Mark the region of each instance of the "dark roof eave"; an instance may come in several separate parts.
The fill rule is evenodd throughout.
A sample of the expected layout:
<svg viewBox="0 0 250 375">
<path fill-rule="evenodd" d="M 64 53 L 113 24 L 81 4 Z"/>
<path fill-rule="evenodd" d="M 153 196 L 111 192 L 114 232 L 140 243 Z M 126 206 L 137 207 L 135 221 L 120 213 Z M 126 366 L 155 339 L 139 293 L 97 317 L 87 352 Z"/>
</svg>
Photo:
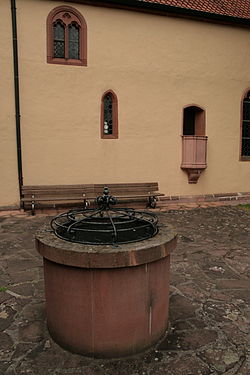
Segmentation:
<svg viewBox="0 0 250 375">
<path fill-rule="evenodd" d="M 211 22 L 236 25 L 244 27 L 250 27 L 250 19 L 217 14 L 195 10 L 177 7 L 158 3 L 154 3 L 142 1 L 134 0 L 91 0 L 66 0 L 67 2 L 84 3 L 89 5 L 98 6 L 126 9 L 160 14 L 163 15 L 170 15 L 190 18 L 198 20 L 206 20 Z"/>
</svg>

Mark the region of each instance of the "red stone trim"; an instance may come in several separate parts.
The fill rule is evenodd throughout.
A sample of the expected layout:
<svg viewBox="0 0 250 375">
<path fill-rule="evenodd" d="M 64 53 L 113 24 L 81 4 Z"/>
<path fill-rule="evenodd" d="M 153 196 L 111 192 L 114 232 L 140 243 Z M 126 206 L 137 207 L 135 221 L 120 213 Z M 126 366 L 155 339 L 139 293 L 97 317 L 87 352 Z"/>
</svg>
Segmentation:
<svg viewBox="0 0 250 375">
<path fill-rule="evenodd" d="M 243 101 L 247 94 L 250 90 L 250 88 L 249 88 L 245 90 L 243 95 L 242 96 L 241 100 L 240 115 L 240 143 L 239 156 L 239 160 L 242 161 L 250 161 L 250 156 L 243 156 L 241 155 L 242 145 L 242 139 L 243 133 L 242 135 L 243 129 Z"/>
<path fill-rule="evenodd" d="M 250 156 L 241 156 L 240 159 L 240 161 L 244 161 L 242 162 L 246 161 L 250 161 Z"/>
<path fill-rule="evenodd" d="M 47 18 L 47 62 L 53 64 L 74 65 L 87 66 L 87 26 L 86 22 L 84 18 L 79 11 L 74 8 L 70 6 L 60 6 L 53 9 L 49 14 Z M 80 45 L 79 43 L 80 50 L 79 52 L 80 56 L 79 60 L 75 59 L 71 59 L 65 58 L 53 58 L 53 23 L 56 19 L 60 19 L 67 25 L 73 21 L 77 22 L 80 27 Z M 71 17 L 69 22 L 63 18 L 61 13 L 69 13 Z M 68 41 L 67 39 L 68 37 L 66 32 L 65 41 L 65 45 L 67 45 Z"/>
<path fill-rule="evenodd" d="M 116 95 L 113 90 L 107 90 L 102 96 L 101 103 L 101 107 L 100 126 L 100 130 L 101 138 L 104 139 L 118 139 L 118 100 Z M 104 131 L 103 122 L 104 124 L 104 98 L 107 94 L 111 94 L 113 99 L 113 133 L 111 134 L 105 134 Z"/>
</svg>

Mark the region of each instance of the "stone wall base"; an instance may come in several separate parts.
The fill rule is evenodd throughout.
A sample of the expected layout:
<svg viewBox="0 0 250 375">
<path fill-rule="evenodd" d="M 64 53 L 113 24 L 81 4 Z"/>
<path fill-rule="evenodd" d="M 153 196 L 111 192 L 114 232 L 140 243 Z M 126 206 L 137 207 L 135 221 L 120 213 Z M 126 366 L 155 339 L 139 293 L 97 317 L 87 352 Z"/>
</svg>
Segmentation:
<svg viewBox="0 0 250 375">
<path fill-rule="evenodd" d="M 229 193 L 213 194 L 199 195 L 177 196 L 168 196 L 160 197 L 157 203 L 157 208 L 162 209 L 167 209 L 190 208 L 194 208 L 201 207 L 201 208 L 217 206 L 234 205 L 245 204 L 250 203 L 250 192 L 240 192 L 236 193 Z"/>
<path fill-rule="evenodd" d="M 19 210 L 20 208 L 20 206 L 18 205 L 11 205 L 7 206 L 0 206 L 0 211 L 12 211 Z"/>
</svg>

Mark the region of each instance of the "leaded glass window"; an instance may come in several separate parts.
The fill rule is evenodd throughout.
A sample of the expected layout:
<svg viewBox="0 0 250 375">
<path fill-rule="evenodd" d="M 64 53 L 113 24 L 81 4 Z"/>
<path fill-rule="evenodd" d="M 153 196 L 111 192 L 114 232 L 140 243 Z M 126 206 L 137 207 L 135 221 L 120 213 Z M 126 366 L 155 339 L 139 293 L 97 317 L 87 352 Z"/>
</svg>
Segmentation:
<svg viewBox="0 0 250 375">
<path fill-rule="evenodd" d="M 66 6 L 62 5 L 55 8 L 50 12 L 47 18 L 47 59 L 48 63 L 70 65 L 78 65 L 87 66 L 87 25 L 85 20 L 81 13 L 76 9 L 70 6 Z"/>
<path fill-rule="evenodd" d="M 69 58 L 72 59 L 79 59 L 79 26 L 76 24 L 72 24 L 70 25 L 69 26 Z"/>
<path fill-rule="evenodd" d="M 250 157 L 250 90 L 247 94 L 247 96 L 243 101 L 243 114 L 242 133 L 242 146 L 241 155 Z"/>
<path fill-rule="evenodd" d="M 101 138 L 104 139 L 118 139 L 118 101 L 117 96 L 113 90 L 109 90 L 104 93 L 102 97 L 101 110 Z"/>
<path fill-rule="evenodd" d="M 107 135 L 111 135 L 113 132 L 113 99 L 111 94 L 109 93 L 105 95 L 104 100 L 104 125 L 103 123 L 104 129 L 104 134 Z"/>
<path fill-rule="evenodd" d="M 62 21 L 58 20 L 53 24 L 54 38 L 54 57 L 57 58 L 64 58 L 65 56 L 65 28 Z"/>
</svg>

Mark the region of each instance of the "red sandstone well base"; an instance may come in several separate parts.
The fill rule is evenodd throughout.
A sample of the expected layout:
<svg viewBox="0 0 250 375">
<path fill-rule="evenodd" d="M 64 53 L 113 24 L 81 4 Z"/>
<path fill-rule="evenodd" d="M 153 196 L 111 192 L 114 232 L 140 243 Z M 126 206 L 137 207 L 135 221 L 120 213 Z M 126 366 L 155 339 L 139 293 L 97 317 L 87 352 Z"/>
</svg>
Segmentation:
<svg viewBox="0 0 250 375">
<path fill-rule="evenodd" d="M 61 240 L 45 226 L 36 234 L 36 244 L 38 252 L 44 257 L 45 290 L 48 328 L 53 339 L 63 347 L 73 352 L 96 357 L 120 357 L 135 354 L 153 345 L 166 331 L 168 319 L 170 254 L 176 245 L 176 234 L 167 224 L 167 216 L 161 215 L 159 220 L 160 228 L 159 233 L 150 239 L 139 242 L 117 246 L 100 246 L 82 245 Z"/>
<path fill-rule="evenodd" d="M 169 256 L 158 261 L 136 267 L 112 269 L 96 269 L 92 270 L 67 266 L 63 266 L 45 259 L 44 264 L 48 327 L 51 335 L 57 343 L 73 352 L 98 357 L 114 357 L 134 354 L 147 348 L 154 344 L 166 331 L 168 318 L 169 270 Z"/>
</svg>

